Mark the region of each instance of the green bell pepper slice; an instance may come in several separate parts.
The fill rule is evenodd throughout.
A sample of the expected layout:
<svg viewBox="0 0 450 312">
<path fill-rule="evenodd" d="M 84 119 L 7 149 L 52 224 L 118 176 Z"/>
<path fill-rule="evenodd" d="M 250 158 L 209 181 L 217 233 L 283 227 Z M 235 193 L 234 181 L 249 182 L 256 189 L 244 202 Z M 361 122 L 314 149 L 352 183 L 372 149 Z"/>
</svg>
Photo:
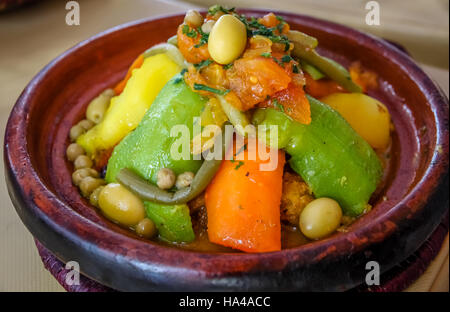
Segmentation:
<svg viewBox="0 0 450 312">
<path fill-rule="evenodd" d="M 253 116 L 253 124 L 265 126 L 267 131 L 272 124 L 278 126 L 278 148 L 283 148 L 292 157 L 289 161 L 291 168 L 301 176 L 309 186 L 316 197 L 329 197 L 338 201 L 345 215 L 357 216 L 363 213 L 368 207 L 368 202 L 382 175 L 382 168 L 381 163 L 376 154 L 367 142 L 363 140 L 337 112 L 327 105 L 309 96 L 308 97 L 311 107 L 311 113 L 312 121 L 308 126 L 294 121 L 283 113 L 273 109 L 258 109 Z M 270 139 L 270 134 L 265 137 Z"/>
<path fill-rule="evenodd" d="M 196 173 L 202 164 L 202 160 L 196 160 L 189 152 L 188 159 L 173 159 L 170 151 L 174 142 L 179 138 L 171 136 L 171 129 L 178 125 L 186 125 L 190 132 L 190 138 L 192 138 L 194 117 L 200 116 L 207 99 L 192 91 L 184 81 L 181 75 L 176 75 L 162 89 L 136 129 L 130 133 L 115 147 L 112 155 L 108 162 L 107 171 L 105 178 L 107 182 L 116 182 L 116 176 L 121 169 L 127 168 L 149 182 L 156 184 L 158 171 L 162 168 L 171 168 L 177 175 L 187 171 Z M 176 205 L 164 205 L 155 203 L 145 202 L 148 217 L 154 221 L 159 231 L 160 237 L 164 240 L 175 242 L 187 242 L 192 241 L 194 237 L 188 208 L 186 204 Z"/>
</svg>

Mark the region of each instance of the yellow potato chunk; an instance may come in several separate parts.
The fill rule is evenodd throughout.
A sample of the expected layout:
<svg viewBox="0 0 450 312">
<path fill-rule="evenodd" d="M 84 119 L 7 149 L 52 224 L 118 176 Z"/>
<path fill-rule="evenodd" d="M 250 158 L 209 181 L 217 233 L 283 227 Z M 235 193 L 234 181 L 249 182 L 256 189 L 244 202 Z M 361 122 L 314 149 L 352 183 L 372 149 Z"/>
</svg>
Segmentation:
<svg viewBox="0 0 450 312">
<path fill-rule="evenodd" d="M 84 134 L 78 137 L 77 143 L 85 149 L 88 155 L 94 155 L 97 151 L 109 149 L 114 146 L 119 142 L 130 132 L 135 129 L 150 106 L 164 85 L 176 74 L 182 69 L 165 54 L 158 54 L 146 58 L 140 68 L 134 70 L 123 91 L 120 95 L 116 96 L 111 99 L 111 103 L 104 116 L 103 120 Z"/>
</svg>

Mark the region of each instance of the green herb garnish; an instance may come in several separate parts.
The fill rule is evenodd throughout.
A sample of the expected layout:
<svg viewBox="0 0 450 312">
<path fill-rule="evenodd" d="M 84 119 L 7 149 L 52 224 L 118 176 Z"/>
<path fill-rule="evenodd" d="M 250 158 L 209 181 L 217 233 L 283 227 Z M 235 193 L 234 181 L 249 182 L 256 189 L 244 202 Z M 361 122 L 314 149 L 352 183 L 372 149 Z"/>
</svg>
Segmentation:
<svg viewBox="0 0 450 312">
<path fill-rule="evenodd" d="M 184 25 L 182 29 L 182 33 L 191 38 L 196 38 L 198 34 L 198 32 L 194 29 L 189 29 L 191 28 L 187 25 Z"/>
<path fill-rule="evenodd" d="M 238 151 L 236 154 L 236 156 L 239 155 L 239 154 L 247 149 L 247 144 L 244 144 Z"/>
<path fill-rule="evenodd" d="M 194 63 L 194 67 L 198 70 L 202 70 L 201 69 L 208 66 L 209 65 L 213 63 L 214 62 L 210 59 L 206 59 L 208 60 L 204 60 L 199 63 L 195 64 Z"/>
<path fill-rule="evenodd" d="M 285 109 L 284 111 L 284 107 L 283 105 L 279 103 L 277 99 L 273 99 L 272 101 L 273 105 L 277 108 L 282 112 L 284 113 Z"/>
<path fill-rule="evenodd" d="M 270 58 L 271 57 L 271 53 L 269 52 L 263 52 L 265 53 L 261 53 L 261 57 L 262 56 L 266 58 Z"/>
<path fill-rule="evenodd" d="M 284 55 L 281 59 L 282 64 L 283 63 L 287 63 L 291 61 L 292 60 L 294 59 L 292 57 L 288 55 Z"/>
<path fill-rule="evenodd" d="M 235 12 L 235 8 L 233 7 L 229 9 L 223 7 L 219 5 L 213 5 L 215 6 L 211 6 L 208 10 L 208 14 L 213 15 L 215 15 L 218 11 L 223 12 L 225 14 L 229 14 Z"/>
<path fill-rule="evenodd" d="M 228 63 L 230 64 L 223 65 L 223 68 L 226 70 L 232 67 L 233 65 L 233 63 Z"/>
<path fill-rule="evenodd" d="M 230 92 L 228 91 L 230 90 L 221 90 L 210 87 L 202 84 L 194 83 L 194 90 L 201 91 L 206 91 L 214 93 L 220 95 L 225 95 Z"/>
<path fill-rule="evenodd" d="M 239 161 L 238 165 L 233 169 L 238 170 L 243 164 L 244 166 L 244 162 L 243 161 Z"/>
<path fill-rule="evenodd" d="M 209 33 L 206 33 L 202 31 L 201 26 L 199 29 L 198 27 L 198 32 L 199 32 L 201 36 L 200 40 L 198 44 L 194 45 L 195 48 L 198 48 L 208 43 L 209 35 Z"/>
</svg>

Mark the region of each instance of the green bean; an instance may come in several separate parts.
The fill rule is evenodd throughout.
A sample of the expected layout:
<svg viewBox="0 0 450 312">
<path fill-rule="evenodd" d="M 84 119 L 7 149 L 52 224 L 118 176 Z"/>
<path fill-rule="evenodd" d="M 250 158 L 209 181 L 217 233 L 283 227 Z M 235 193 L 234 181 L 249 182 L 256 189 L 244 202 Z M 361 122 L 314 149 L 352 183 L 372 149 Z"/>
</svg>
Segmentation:
<svg viewBox="0 0 450 312">
<path fill-rule="evenodd" d="M 176 63 L 181 67 L 186 68 L 191 64 L 186 61 L 181 53 L 175 45 L 168 43 L 161 43 L 154 46 L 153 46 L 144 52 L 144 58 L 158 54 L 165 53 Z"/>
<path fill-rule="evenodd" d="M 225 137 L 225 131 L 222 131 L 222 156 L 220 159 L 216 159 L 207 157 L 194 177 L 190 186 L 179 190 L 174 193 L 163 190 L 148 182 L 132 171 L 128 169 L 121 169 L 116 176 L 117 180 L 126 187 L 144 200 L 162 204 L 184 204 L 198 196 L 207 186 L 217 172 L 219 168 L 226 150 L 228 147 L 227 140 Z"/>
<path fill-rule="evenodd" d="M 316 48 L 318 44 L 318 40 L 314 37 L 308 35 L 302 32 L 294 30 L 290 30 L 287 35 L 288 39 L 291 41 L 297 42 L 308 48 L 312 49 Z"/>
<path fill-rule="evenodd" d="M 321 79 L 326 76 L 314 66 L 304 60 L 300 60 L 300 64 L 303 71 L 307 72 L 311 77 L 312 79 L 317 80 Z"/>
<path fill-rule="evenodd" d="M 246 114 L 240 111 L 227 101 L 224 96 L 216 95 L 217 99 L 218 99 L 225 114 L 230 122 L 235 128 L 237 133 L 245 137 L 247 134 L 253 134 L 252 128 L 246 130 L 245 128 L 251 124 Z"/>
<path fill-rule="evenodd" d="M 335 81 L 340 85 L 350 92 L 354 92 L 359 93 L 362 91 L 360 86 L 353 82 L 348 71 L 341 65 L 334 61 L 328 58 L 322 56 L 318 54 L 315 50 L 299 41 L 292 40 L 294 44 L 294 48 L 292 52 L 294 56 L 305 60 L 309 63 L 314 66 L 327 76 Z"/>
</svg>

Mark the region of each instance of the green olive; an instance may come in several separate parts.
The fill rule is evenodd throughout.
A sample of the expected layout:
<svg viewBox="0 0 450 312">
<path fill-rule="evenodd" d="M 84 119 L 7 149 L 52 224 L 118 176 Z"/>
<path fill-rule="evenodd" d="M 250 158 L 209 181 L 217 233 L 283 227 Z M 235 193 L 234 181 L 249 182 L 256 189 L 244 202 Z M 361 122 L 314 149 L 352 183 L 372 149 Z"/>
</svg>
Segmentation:
<svg viewBox="0 0 450 312">
<path fill-rule="evenodd" d="M 342 211 L 338 203 L 332 199 L 324 197 L 314 200 L 307 205 L 301 212 L 299 225 L 301 230 L 304 235 L 311 239 L 319 239 L 327 236 L 333 233 L 340 226 L 342 215 Z"/>
<path fill-rule="evenodd" d="M 92 205 L 98 207 L 98 201 L 99 195 L 101 191 L 104 187 L 103 185 L 98 187 L 90 194 L 89 200 Z"/>
<path fill-rule="evenodd" d="M 116 183 L 110 183 L 101 190 L 98 200 L 98 204 L 103 213 L 109 218 L 125 226 L 134 226 L 140 222 L 140 221 L 146 217 L 143 203 L 137 196 L 120 184 Z"/>
<path fill-rule="evenodd" d="M 208 50 L 213 60 L 220 64 L 228 64 L 232 62 L 241 55 L 245 48 L 247 43 L 247 33 L 245 25 L 238 19 L 234 15 L 226 14 L 220 17 L 214 25 L 209 35 L 208 44 Z"/>
<path fill-rule="evenodd" d="M 76 143 L 72 143 L 67 147 L 66 154 L 68 160 L 73 162 L 78 156 L 85 154 L 85 152 L 83 148 L 79 145 Z"/>
<path fill-rule="evenodd" d="M 141 236 L 146 238 L 150 238 L 155 236 L 157 232 L 157 229 L 154 222 L 148 218 L 144 218 L 136 225 L 135 230 L 137 234 Z"/>
<path fill-rule="evenodd" d="M 81 126 L 78 124 L 74 126 L 70 129 L 70 133 L 69 136 L 72 142 L 76 141 L 77 138 L 86 132 L 86 129 L 85 129 Z"/>
<path fill-rule="evenodd" d="M 101 122 L 106 111 L 109 106 L 112 96 L 114 96 L 114 91 L 110 89 L 107 89 L 101 94 L 95 98 L 91 101 L 87 108 L 86 115 L 87 119 L 97 124 Z"/>
<path fill-rule="evenodd" d="M 168 189 L 172 188 L 176 181 L 176 176 L 175 174 L 171 169 L 167 168 L 163 168 L 158 171 L 157 176 L 157 186 L 161 189 Z"/>
<path fill-rule="evenodd" d="M 90 176 L 86 176 L 80 183 L 79 186 L 81 192 L 84 197 L 89 197 L 94 190 L 100 186 L 105 184 L 105 180 L 96 178 Z"/>
<path fill-rule="evenodd" d="M 75 159 L 74 164 L 75 169 L 88 168 L 92 167 L 93 163 L 92 161 L 88 156 L 84 155 L 80 155 Z"/>
<path fill-rule="evenodd" d="M 99 173 L 95 170 L 91 168 L 82 168 L 73 172 L 72 176 L 72 180 L 73 184 L 78 186 L 84 178 L 90 176 L 96 178 L 100 177 L 99 176 Z"/>
<path fill-rule="evenodd" d="M 89 130 L 95 125 L 94 122 L 93 122 L 89 120 L 86 119 L 82 120 L 77 124 L 87 131 Z"/>
</svg>

